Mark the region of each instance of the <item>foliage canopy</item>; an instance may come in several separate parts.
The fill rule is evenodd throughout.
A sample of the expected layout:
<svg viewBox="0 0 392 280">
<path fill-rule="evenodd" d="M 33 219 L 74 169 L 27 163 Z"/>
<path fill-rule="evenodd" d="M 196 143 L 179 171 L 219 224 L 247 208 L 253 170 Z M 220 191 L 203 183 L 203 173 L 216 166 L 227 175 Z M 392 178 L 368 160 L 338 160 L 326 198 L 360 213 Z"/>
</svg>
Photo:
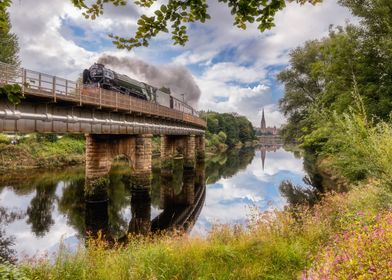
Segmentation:
<svg viewBox="0 0 392 280">
<path fill-rule="evenodd" d="M 208 11 L 209 7 L 206 0 L 168 0 L 166 4 L 162 4 L 159 9 L 154 10 L 152 6 L 159 2 L 156 0 L 134 0 L 134 4 L 140 7 L 147 8 L 152 15 L 142 15 L 137 22 L 138 27 L 134 36 L 129 38 L 125 38 L 115 35 L 111 35 L 117 48 L 130 50 L 136 47 L 145 46 L 149 46 L 149 41 L 160 33 L 171 33 L 174 44 L 185 45 L 189 38 L 187 34 L 187 24 L 197 22 L 203 23 L 210 18 Z M 258 29 L 262 32 L 274 26 L 274 18 L 277 12 L 285 8 L 286 4 L 286 0 L 250 0 L 246 1 L 242 0 L 215 0 L 228 6 L 234 18 L 233 25 L 244 30 L 250 24 L 257 23 Z M 124 6 L 130 1 L 126 0 L 97 0 L 92 4 L 88 4 L 86 0 L 72 0 L 73 4 L 80 9 L 83 10 L 83 14 L 86 18 L 94 20 L 104 13 L 104 4 L 111 4 L 117 6 Z M 315 4 L 323 1 L 321 0 L 290 0 L 287 2 L 295 2 L 301 4 L 309 3 Z"/>
<path fill-rule="evenodd" d="M 377 120 L 388 120 L 392 109 L 392 2 L 387 0 L 358 1 L 354 0 L 340 0 L 339 3 L 347 7 L 362 20 L 358 26 L 352 25 L 331 29 L 328 37 L 318 40 L 310 41 L 292 51 L 290 55 L 290 67 L 279 74 L 278 79 L 285 84 L 285 95 L 280 101 L 280 109 L 288 119 L 288 123 L 283 130 L 283 134 L 286 140 L 295 139 L 301 142 L 303 137 L 319 127 L 320 121 L 330 118 L 320 118 L 319 112 L 335 112 L 339 114 L 347 112 L 348 108 L 357 106 L 358 97 L 363 104 L 365 113 Z"/>
<path fill-rule="evenodd" d="M 203 112 L 202 111 L 200 117 L 207 120 L 207 144 L 213 146 L 217 146 L 220 144 L 225 144 L 230 147 L 235 145 L 240 142 L 244 143 L 255 139 L 255 132 L 251 123 L 246 117 L 231 113 Z"/>
</svg>

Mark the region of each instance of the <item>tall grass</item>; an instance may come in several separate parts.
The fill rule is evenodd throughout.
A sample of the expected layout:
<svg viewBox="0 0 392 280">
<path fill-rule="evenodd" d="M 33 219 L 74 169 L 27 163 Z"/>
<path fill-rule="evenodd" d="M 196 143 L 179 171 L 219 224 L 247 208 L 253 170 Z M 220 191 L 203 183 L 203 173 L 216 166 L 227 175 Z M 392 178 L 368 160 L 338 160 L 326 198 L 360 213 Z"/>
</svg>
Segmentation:
<svg viewBox="0 0 392 280">
<path fill-rule="evenodd" d="M 310 270 L 317 259 L 318 252 L 332 237 L 346 230 L 354 223 L 358 222 L 358 212 L 363 213 L 361 217 L 370 217 L 379 211 L 391 207 L 392 195 L 373 184 L 360 189 L 356 189 L 346 194 L 327 195 L 321 203 L 310 209 L 305 207 L 297 209 L 294 216 L 292 211 L 274 211 L 260 214 L 256 212 L 250 217 L 248 228 L 239 227 L 217 226 L 204 238 L 191 238 L 186 235 L 168 235 L 143 237 L 131 236 L 128 245 L 111 247 L 102 239 L 90 240 L 86 249 L 80 248 L 77 253 L 68 253 L 64 250 L 59 253 L 54 263 L 44 259 L 22 262 L 18 268 L 31 279 L 296 279 L 305 271 Z M 361 219 L 362 224 L 370 223 L 372 219 Z"/>
</svg>

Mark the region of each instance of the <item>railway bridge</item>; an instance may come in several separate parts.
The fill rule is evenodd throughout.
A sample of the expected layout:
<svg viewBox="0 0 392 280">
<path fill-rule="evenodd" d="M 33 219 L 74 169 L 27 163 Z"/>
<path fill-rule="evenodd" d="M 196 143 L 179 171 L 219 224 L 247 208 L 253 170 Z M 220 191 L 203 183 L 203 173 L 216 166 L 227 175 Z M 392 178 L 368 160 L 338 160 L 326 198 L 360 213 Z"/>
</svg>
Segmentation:
<svg viewBox="0 0 392 280">
<path fill-rule="evenodd" d="M 190 168 L 194 167 L 196 158 L 204 156 L 204 135 L 206 127 L 205 121 L 196 116 L 168 108 L 155 103 L 100 88 L 84 86 L 76 82 L 30 70 L 0 63 L 0 86 L 16 84 L 20 86 L 23 98 L 20 104 L 11 104 L 5 96 L 0 96 L 0 132 L 9 133 L 77 133 L 86 135 L 86 184 L 92 187 L 99 186 L 101 180 L 109 171 L 113 160 L 120 155 L 126 156 L 129 160 L 134 182 L 141 186 L 148 186 L 151 180 L 152 140 L 153 135 L 159 135 L 161 140 L 161 152 L 162 164 L 169 166 L 172 159 L 176 153 L 181 153 L 184 158 L 184 164 Z"/>
</svg>

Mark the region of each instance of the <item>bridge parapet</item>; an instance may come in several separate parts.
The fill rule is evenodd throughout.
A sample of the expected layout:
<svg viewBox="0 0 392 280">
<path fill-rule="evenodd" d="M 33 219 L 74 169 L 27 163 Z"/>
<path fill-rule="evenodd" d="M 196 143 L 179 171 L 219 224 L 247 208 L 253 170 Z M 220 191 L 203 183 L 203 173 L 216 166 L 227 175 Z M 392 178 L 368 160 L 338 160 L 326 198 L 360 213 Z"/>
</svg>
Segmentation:
<svg viewBox="0 0 392 280">
<path fill-rule="evenodd" d="M 23 95 L 27 97 L 37 97 L 46 99 L 53 102 L 67 102 L 79 106 L 92 106 L 101 109 L 105 109 L 128 114 L 134 114 L 158 117 L 186 123 L 205 129 L 206 127 L 206 122 L 198 117 L 182 112 L 171 109 L 161 105 L 134 97 L 96 87 L 90 87 L 81 85 L 73 81 L 22 68 L 17 68 L 11 65 L 0 62 L 0 85 L 9 84 L 17 84 L 21 86 Z"/>
</svg>

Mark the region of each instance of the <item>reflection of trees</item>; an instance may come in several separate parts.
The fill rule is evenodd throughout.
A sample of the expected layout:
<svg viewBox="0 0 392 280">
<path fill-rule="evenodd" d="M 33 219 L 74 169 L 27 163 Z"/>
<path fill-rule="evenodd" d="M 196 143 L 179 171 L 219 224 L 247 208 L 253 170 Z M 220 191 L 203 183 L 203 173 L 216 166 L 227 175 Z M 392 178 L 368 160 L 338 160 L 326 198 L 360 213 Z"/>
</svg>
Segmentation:
<svg viewBox="0 0 392 280">
<path fill-rule="evenodd" d="M 0 175 L 0 192 L 6 186 L 12 189 L 15 194 L 20 195 L 27 195 L 33 193 L 37 186 L 41 185 L 54 184 L 60 181 L 71 181 L 84 178 L 84 169 L 80 167 L 71 167 L 66 169 L 58 170 L 52 170 L 48 171 L 42 170 L 32 170 L 28 172 L 13 172 L 5 173 Z"/>
<path fill-rule="evenodd" d="M 79 234 L 79 236 L 83 236 L 85 232 L 85 210 L 84 187 L 84 178 L 80 178 L 75 180 L 71 181 L 65 183 L 62 196 L 58 204 L 58 208 L 60 213 L 64 214 L 67 218 L 67 224 L 73 227 Z"/>
<path fill-rule="evenodd" d="M 35 197 L 31 200 L 30 205 L 27 210 L 28 219 L 26 223 L 31 224 L 32 232 L 37 236 L 43 237 L 49 230 L 51 225 L 53 225 L 54 221 L 52 217 L 52 212 L 54 208 L 54 202 L 56 198 L 55 192 L 57 184 L 55 183 L 51 183 L 49 184 L 44 184 L 37 186 L 36 191 Z"/>
<path fill-rule="evenodd" d="M 290 206 L 307 205 L 313 205 L 317 202 L 319 197 L 318 198 L 317 192 L 315 189 L 310 186 L 306 188 L 300 186 L 296 186 L 294 185 L 289 181 L 284 181 L 280 184 L 279 189 L 280 193 L 281 191 L 282 196 L 286 198 L 288 203 Z"/>
<path fill-rule="evenodd" d="M 230 177 L 234 175 L 241 170 L 245 169 L 249 165 L 253 159 L 255 155 L 255 150 L 252 148 L 246 148 L 239 150 L 233 150 L 227 153 L 217 155 L 207 160 L 206 165 L 206 175 L 208 179 L 208 183 L 213 183 L 217 181 L 221 178 L 226 178 Z"/>
<path fill-rule="evenodd" d="M 304 168 L 307 174 L 304 179 L 305 183 L 311 186 L 321 193 L 324 192 L 322 181 L 323 181 L 322 175 L 318 169 L 317 164 L 317 160 L 316 155 L 306 152 L 305 151 L 303 160 Z"/>
<path fill-rule="evenodd" d="M 110 234 L 117 235 L 126 231 L 128 226 L 127 222 L 122 215 L 122 209 L 129 206 L 130 202 L 130 195 L 129 188 L 130 184 L 129 179 L 129 164 L 115 164 L 111 170 L 109 175 L 110 183 L 107 194 L 109 202 L 107 207 L 110 223 Z M 78 232 L 80 236 L 84 236 L 86 229 L 86 215 L 84 189 L 84 184 L 85 180 L 82 177 L 76 180 L 68 182 L 63 189 L 63 194 L 59 202 L 59 211 L 67 216 L 68 220 L 68 224 L 75 228 Z M 94 217 L 94 219 L 98 219 L 99 217 Z M 99 224 L 99 220 L 95 222 Z"/>
<path fill-rule="evenodd" d="M 1 207 L 0 208 L 0 263 L 7 261 L 13 263 L 16 261 L 15 250 L 11 248 L 14 244 L 14 237 L 12 236 L 6 236 L 5 230 L 2 227 L 17 220 L 21 219 L 25 216 L 21 213 L 13 211 L 9 211 L 7 208 Z"/>
<path fill-rule="evenodd" d="M 290 206 L 307 205 L 314 205 L 320 198 L 320 193 L 324 193 L 324 189 L 322 183 L 323 179 L 317 167 L 316 160 L 317 160 L 315 155 L 310 153 L 304 152 L 303 162 L 304 168 L 307 174 L 303 179 L 303 180 L 307 187 L 296 186 L 288 181 L 284 181 L 280 184 L 279 189 L 281 193 L 287 200 Z"/>
</svg>

